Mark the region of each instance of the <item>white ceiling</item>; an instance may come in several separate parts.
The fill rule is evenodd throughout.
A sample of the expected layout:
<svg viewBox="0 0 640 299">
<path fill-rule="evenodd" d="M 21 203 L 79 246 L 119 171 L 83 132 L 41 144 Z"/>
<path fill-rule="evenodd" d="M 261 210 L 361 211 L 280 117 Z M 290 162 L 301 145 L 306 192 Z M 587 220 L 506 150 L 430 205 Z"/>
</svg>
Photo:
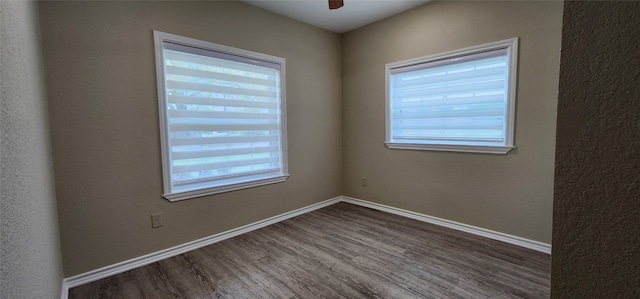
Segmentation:
<svg viewBox="0 0 640 299">
<path fill-rule="evenodd" d="M 344 0 L 344 6 L 335 10 L 329 10 L 327 0 L 241 0 L 242 2 L 265 9 L 284 16 L 306 23 L 338 33 L 343 33 L 374 22 L 424 4 L 432 0 Z"/>
</svg>

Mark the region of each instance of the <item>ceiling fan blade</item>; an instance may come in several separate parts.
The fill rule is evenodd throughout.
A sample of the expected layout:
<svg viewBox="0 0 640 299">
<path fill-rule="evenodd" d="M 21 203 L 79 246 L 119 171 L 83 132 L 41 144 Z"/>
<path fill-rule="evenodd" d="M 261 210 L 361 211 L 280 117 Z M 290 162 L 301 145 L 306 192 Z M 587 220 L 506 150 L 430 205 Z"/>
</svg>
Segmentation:
<svg viewBox="0 0 640 299">
<path fill-rule="evenodd" d="M 329 9 L 334 10 L 332 9 L 337 9 L 344 6 L 344 4 L 343 0 L 328 0 L 329 4 Z"/>
</svg>

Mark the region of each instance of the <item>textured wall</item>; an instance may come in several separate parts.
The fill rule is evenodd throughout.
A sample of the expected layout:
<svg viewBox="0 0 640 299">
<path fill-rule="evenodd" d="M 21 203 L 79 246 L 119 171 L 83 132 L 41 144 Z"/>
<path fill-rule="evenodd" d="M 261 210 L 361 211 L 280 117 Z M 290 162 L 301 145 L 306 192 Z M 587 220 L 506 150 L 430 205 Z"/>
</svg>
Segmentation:
<svg viewBox="0 0 640 299">
<path fill-rule="evenodd" d="M 551 239 L 555 128 L 561 34 L 562 2 L 517 2 L 452 1 L 448 2 L 434 2 L 346 34 L 343 38 L 343 186 L 345 195 L 351 196 L 548 243 Z M 385 147 L 385 97 L 384 64 L 500 40 L 513 37 L 520 37 L 515 138 L 516 149 L 505 155 L 402 150 L 390 150 Z M 369 177 L 369 187 L 361 187 L 361 177 Z"/>
<path fill-rule="evenodd" d="M 640 298 L 640 49 L 640 2 L 576 2 L 565 2 L 559 94 L 553 229 L 552 298 Z"/>
<path fill-rule="evenodd" d="M 340 40 L 338 35 L 235 1 L 52 2 L 40 2 L 40 17 L 48 92 L 52 143 L 65 274 L 70 276 L 211 235 L 341 195 Z M 286 58 L 289 169 L 291 175 L 287 182 L 171 203 L 163 198 L 156 78 L 152 29 L 278 56 Z M 164 227 L 151 229 L 150 214 L 162 211 Z"/>
<path fill-rule="evenodd" d="M 0 1 L 0 196 L 1 235 L 0 240 L 1 281 L 0 298 L 59 298 L 63 275 L 56 209 L 56 203 L 50 147 L 47 112 L 40 48 L 37 7 L 34 2 L 17 2 Z"/>
</svg>

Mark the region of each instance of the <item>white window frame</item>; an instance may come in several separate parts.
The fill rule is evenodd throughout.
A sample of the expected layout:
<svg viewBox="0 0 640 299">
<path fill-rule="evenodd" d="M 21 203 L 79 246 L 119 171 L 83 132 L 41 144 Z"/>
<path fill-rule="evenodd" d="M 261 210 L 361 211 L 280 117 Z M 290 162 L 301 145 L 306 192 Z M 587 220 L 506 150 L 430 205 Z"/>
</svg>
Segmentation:
<svg viewBox="0 0 640 299">
<path fill-rule="evenodd" d="M 386 101 L 386 138 L 385 143 L 388 148 L 393 149 L 424 150 L 439 151 L 468 152 L 481 153 L 504 154 L 515 148 L 514 144 L 516 93 L 517 73 L 518 37 L 446 52 L 408 60 L 391 63 L 385 65 Z M 505 111 L 505 140 L 504 145 L 497 146 L 449 144 L 440 144 L 418 143 L 400 142 L 392 140 L 391 122 L 392 122 L 390 77 L 393 71 L 402 68 L 413 67 L 429 63 L 445 60 L 453 59 L 466 56 L 501 49 L 506 49 L 508 58 L 507 91 L 506 93 L 507 97 Z"/>
<path fill-rule="evenodd" d="M 163 197 L 172 202 L 182 200 L 266 185 L 283 182 L 288 178 L 286 110 L 285 59 L 280 57 L 265 54 L 231 47 L 214 43 L 153 30 L 154 36 L 159 113 L 160 125 L 163 180 Z M 257 63 L 262 62 L 280 65 L 279 81 L 280 85 L 280 124 L 279 128 L 280 134 L 280 151 L 282 156 L 281 175 L 263 177 L 239 183 L 235 183 L 211 187 L 203 187 L 199 189 L 183 192 L 172 191 L 171 154 L 169 136 L 167 99 L 165 82 L 164 46 L 165 42 L 231 55 L 253 60 Z"/>
</svg>

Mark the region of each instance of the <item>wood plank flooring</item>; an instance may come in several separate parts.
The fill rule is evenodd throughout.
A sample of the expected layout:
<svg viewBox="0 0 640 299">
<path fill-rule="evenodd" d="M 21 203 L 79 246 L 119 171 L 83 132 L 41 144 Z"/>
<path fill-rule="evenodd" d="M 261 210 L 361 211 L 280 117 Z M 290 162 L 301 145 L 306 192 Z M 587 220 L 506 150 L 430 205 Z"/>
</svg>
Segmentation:
<svg viewBox="0 0 640 299">
<path fill-rule="evenodd" d="M 550 285 L 550 256 L 545 254 L 375 210 L 346 203 L 339 203 L 243 235 L 88 284 L 71 289 L 68 298 L 548 298 Z"/>
</svg>

